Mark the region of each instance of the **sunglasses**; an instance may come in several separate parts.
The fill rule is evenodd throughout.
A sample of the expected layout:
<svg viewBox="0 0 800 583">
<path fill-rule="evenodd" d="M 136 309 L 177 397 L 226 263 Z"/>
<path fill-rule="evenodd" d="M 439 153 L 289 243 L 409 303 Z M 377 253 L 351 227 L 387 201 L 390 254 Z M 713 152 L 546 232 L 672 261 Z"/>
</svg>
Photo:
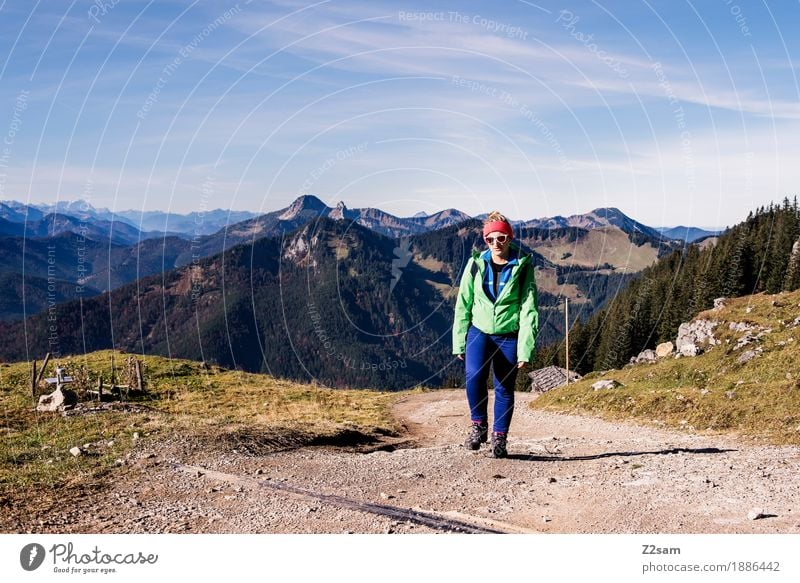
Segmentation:
<svg viewBox="0 0 800 583">
<path fill-rule="evenodd" d="M 490 245 L 496 242 L 501 245 L 505 244 L 509 238 L 507 235 L 499 235 L 495 237 L 489 236 L 485 237 L 485 241 Z"/>
</svg>

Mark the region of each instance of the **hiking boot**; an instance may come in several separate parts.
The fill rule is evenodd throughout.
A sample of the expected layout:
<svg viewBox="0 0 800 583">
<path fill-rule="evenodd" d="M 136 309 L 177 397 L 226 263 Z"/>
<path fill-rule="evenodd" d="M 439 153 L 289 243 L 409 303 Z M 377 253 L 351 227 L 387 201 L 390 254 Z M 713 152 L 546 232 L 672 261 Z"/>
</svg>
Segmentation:
<svg viewBox="0 0 800 583">
<path fill-rule="evenodd" d="M 473 423 L 468 436 L 465 442 L 465 447 L 472 450 L 479 450 L 481 443 L 486 443 L 488 440 L 488 425 Z"/>
<path fill-rule="evenodd" d="M 495 458 L 505 458 L 508 456 L 507 447 L 507 437 L 505 433 L 492 433 L 491 449 L 488 456 Z"/>
</svg>

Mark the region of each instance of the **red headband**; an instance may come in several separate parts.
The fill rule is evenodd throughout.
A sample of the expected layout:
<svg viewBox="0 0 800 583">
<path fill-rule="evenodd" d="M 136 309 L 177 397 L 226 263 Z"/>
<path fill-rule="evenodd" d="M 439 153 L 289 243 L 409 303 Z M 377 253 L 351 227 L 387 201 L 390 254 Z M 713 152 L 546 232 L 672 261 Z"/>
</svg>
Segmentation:
<svg viewBox="0 0 800 583">
<path fill-rule="evenodd" d="M 513 230 L 510 224 L 504 221 L 493 221 L 484 225 L 483 230 L 483 236 L 486 237 L 489 233 L 496 232 L 500 232 L 506 234 L 510 237 L 513 237 Z"/>
</svg>

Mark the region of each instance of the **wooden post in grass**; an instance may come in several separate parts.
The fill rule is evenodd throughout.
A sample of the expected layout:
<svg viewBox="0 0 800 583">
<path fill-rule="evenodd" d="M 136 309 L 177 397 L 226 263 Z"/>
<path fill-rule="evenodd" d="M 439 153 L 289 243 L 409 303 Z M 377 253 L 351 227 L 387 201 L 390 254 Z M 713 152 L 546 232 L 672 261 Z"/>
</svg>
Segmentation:
<svg viewBox="0 0 800 583">
<path fill-rule="evenodd" d="M 32 396 L 35 403 L 36 401 L 36 388 L 37 382 L 36 384 L 37 373 L 36 364 L 36 360 L 34 359 L 31 364 L 31 384 Z"/>
<path fill-rule="evenodd" d="M 35 377 L 35 386 L 38 386 L 42 379 L 45 373 L 47 365 L 51 356 L 51 352 L 47 352 L 45 357 L 41 368 L 38 373 Z"/>
<path fill-rule="evenodd" d="M 137 381 L 137 387 L 139 392 L 144 392 L 144 386 L 141 368 L 141 361 L 137 359 L 135 362 L 135 369 Z"/>
<path fill-rule="evenodd" d="M 566 356 L 565 361 L 566 367 L 566 383 L 568 386 L 569 380 L 569 328 L 568 305 L 568 298 L 565 298 L 565 352 Z"/>
<path fill-rule="evenodd" d="M 98 386 L 97 390 L 98 396 L 98 402 L 102 402 L 103 386 L 103 381 L 102 374 L 98 376 Z"/>
<path fill-rule="evenodd" d="M 116 385 L 115 371 L 115 367 L 114 354 L 112 350 L 111 359 L 111 390 L 113 391 L 114 386 Z"/>
</svg>

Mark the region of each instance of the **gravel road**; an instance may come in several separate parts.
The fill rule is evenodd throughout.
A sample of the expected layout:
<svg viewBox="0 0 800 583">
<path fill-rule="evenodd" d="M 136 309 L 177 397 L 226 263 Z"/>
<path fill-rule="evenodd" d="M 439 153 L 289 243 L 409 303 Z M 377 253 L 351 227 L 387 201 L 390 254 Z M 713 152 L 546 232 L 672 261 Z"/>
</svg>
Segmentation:
<svg viewBox="0 0 800 583">
<path fill-rule="evenodd" d="M 253 454 L 252 449 L 212 440 L 201 443 L 189 437 L 159 443 L 144 436 L 131 457 L 97 493 L 54 505 L 45 516 L 19 517 L 15 532 L 192 533 L 420 533 L 445 532 L 580 533 L 800 533 L 800 448 L 766 445 L 729 436 L 697 435 L 593 418 L 533 411 L 526 405 L 536 396 L 520 392 L 509 438 L 509 459 L 486 458 L 485 451 L 471 452 L 461 445 L 469 424 L 464 391 L 448 390 L 406 396 L 395 405 L 395 413 L 407 429 L 405 436 L 365 453 L 364 448 L 318 447 Z"/>
</svg>

